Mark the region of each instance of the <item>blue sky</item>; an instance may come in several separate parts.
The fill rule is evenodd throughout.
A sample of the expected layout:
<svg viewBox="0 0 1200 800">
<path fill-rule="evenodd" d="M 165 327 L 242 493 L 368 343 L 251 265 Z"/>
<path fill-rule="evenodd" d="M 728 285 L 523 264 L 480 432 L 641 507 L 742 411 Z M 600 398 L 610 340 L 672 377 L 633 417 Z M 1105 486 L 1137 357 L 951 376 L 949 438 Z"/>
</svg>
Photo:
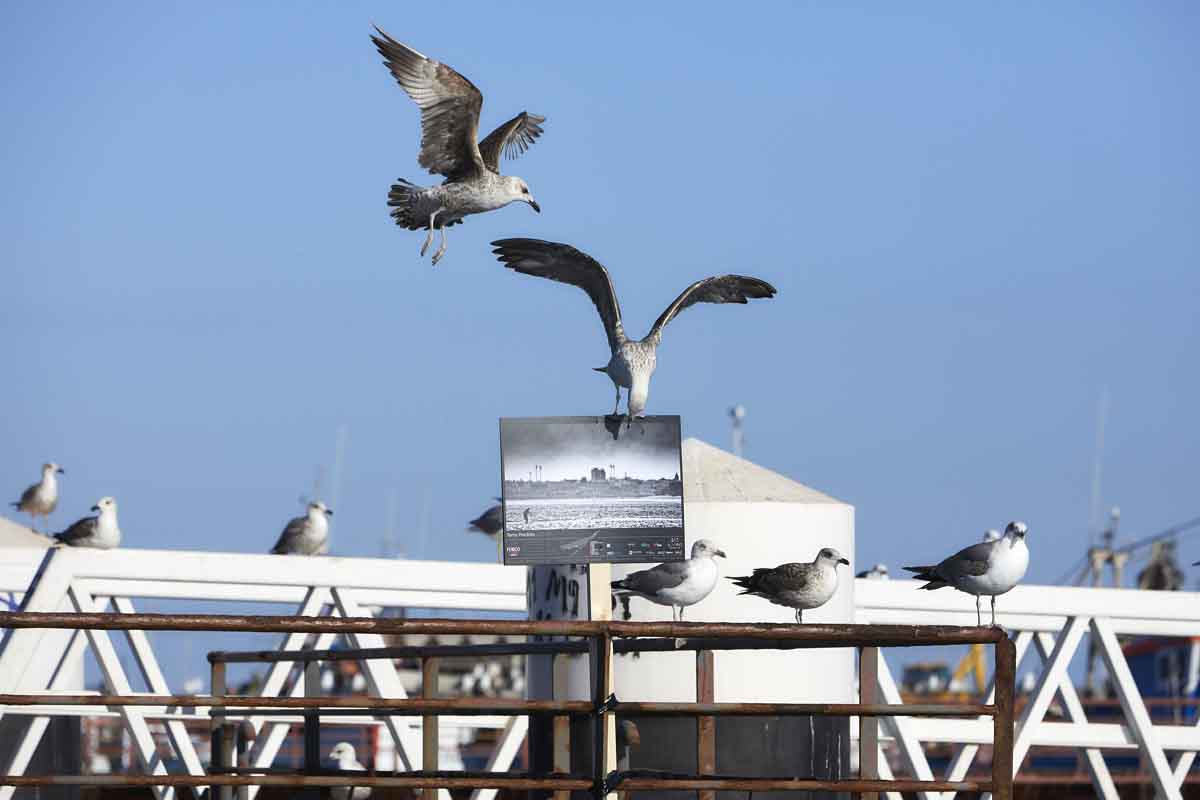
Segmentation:
<svg viewBox="0 0 1200 800">
<path fill-rule="evenodd" d="M 377 555 L 393 490 L 402 547 L 415 557 L 494 559 L 494 545 L 462 530 L 499 489 L 498 417 L 607 413 L 612 401 L 601 326 L 582 292 L 506 272 L 488 252 L 489 240 L 524 235 L 573 243 L 610 266 L 629 329 L 640 335 L 681 288 L 701 276 L 735 271 L 772 281 L 779 297 L 748 307 L 693 307 L 667 329 L 648 412 L 682 414 L 684 434 L 728 447 L 727 406 L 746 405 L 748 457 L 856 505 L 860 564 L 936 558 L 1017 517 L 1030 523 L 1031 581 L 1051 581 L 1080 555 L 1086 539 L 1096 410 L 1103 386 L 1111 393 L 1103 476 L 1104 503 L 1120 503 L 1130 536 L 1198 515 L 1199 420 L 1200 142 L 1200 9 L 1189 3 L 868 4 L 659 5 L 487 4 L 447 17 L 440 4 L 24 4 L 7 5 L 0 96 L 1 353 L 6 367 L 0 485 L 15 498 L 46 458 L 66 465 L 60 527 L 108 493 L 117 497 L 127 546 L 266 551 L 347 430 L 332 549 L 342 555 Z M 418 112 L 388 75 L 367 39 L 371 22 L 469 76 L 484 92 L 484 130 L 525 108 L 548 116 L 543 139 L 506 170 L 527 179 L 544 211 L 514 206 L 453 228 L 447 257 L 436 270 L 416 255 L 422 236 L 391 225 L 384 198 L 393 178 L 430 181 L 416 165 Z"/>
</svg>

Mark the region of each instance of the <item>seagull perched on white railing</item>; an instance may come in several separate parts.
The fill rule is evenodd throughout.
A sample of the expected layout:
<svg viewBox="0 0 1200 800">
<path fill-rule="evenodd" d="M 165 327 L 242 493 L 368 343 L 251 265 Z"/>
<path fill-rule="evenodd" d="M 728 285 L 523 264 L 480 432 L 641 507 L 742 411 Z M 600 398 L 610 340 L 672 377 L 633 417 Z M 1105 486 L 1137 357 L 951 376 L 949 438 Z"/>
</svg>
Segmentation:
<svg viewBox="0 0 1200 800">
<path fill-rule="evenodd" d="M 48 531 L 48 516 L 55 510 L 58 500 L 57 474 L 64 474 L 64 470 L 55 463 L 49 462 L 42 465 L 40 481 L 26 488 L 21 495 L 19 500 L 10 504 L 13 508 L 31 515 L 33 529 L 37 530 L 37 517 L 41 515 Z"/>
<path fill-rule="evenodd" d="M 932 590 L 949 586 L 976 597 L 977 624 L 981 625 L 980 596 L 991 596 L 992 624 L 995 624 L 995 598 L 1016 586 L 1024 576 L 1029 562 L 1029 553 L 1025 540 L 1027 528 L 1024 522 L 1014 521 L 1008 524 L 1002 537 L 996 540 L 979 542 L 964 549 L 935 565 L 925 566 L 908 566 L 903 568 L 916 574 L 912 577 L 929 582 L 921 589 Z"/>
<path fill-rule="evenodd" d="M 656 604 L 671 606 L 674 621 L 682 620 L 685 608 L 699 602 L 708 596 L 716 585 L 718 573 L 715 557 L 725 558 L 726 554 L 709 539 L 700 539 L 693 544 L 690 559 L 664 563 L 649 569 L 635 572 L 611 583 L 612 592 L 617 596 L 628 595 L 642 597 Z"/>
<path fill-rule="evenodd" d="M 329 549 L 329 527 L 327 518 L 334 513 L 320 501 L 308 502 L 306 515 L 293 518 L 287 523 L 278 540 L 270 552 L 276 554 L 319 555 L 327 554 Z"/>
<path fill-rule="evenodd" d="M 81 518 L 65 530 L 53 536 L 59 545 L 100 549 L 112 549 L 120 546 L 121 534 L 117 520 L 117 503 L 113 497 L 103 497 L 90 510 L 98 512 L 97 516 Z"/>
<path fill-rule="evenodd" d="M 851 563 L 834 548 L 822 548 L 812 563 L 787 563 L 774 568 L 756 568 L 750 576 L 730 577 L 734 584 L 744 590 L 738 594 L 749 594 L 763 598 L 774 604 L 795 609 L 796 623 L 802 623 L 802 611 L 822 606 L 835 594 L 838 584 L 837 565 Z"/>
<path fill-rule="evenodd" d="M 621 387 L 628 389 L 628 411 L 630 417 L 642 416 L 647 402 L 650 379 L 656 367 L 656 351 L 666 325 L 683 309 L 700 302 L 746 304 L 751 298 L 772 298 L 776 293 L 775 287 L 757 278 L 732 275 L 709 277 L 694 283 L 682 292 L 661 314 L 647 335 L 639 341 L 627 338 L 623 328 L 619 304 L 608 273 L 601 264 L 572 246 L 534 239 L 513 238 L 493 241 L 494 253 L 507 267 L 517 272 L 573 285 L 584 290 L 592 300 L 603 322 L 611 353 L 608 365 L 593 369 L 608 375 L 616 388 L 616 404 L 612 416 L 618 415 Z"/>
<path fill-rule="evenodd" d="M 442 231 L 441 243 L 431 260 L 435 266 L 447 250 L 446 228 L 461 221 L 465 216 L 499 209 L 513 202 L 526 202 L 539 214 L 541 210 L 523 179 L 498 173 L 501 154 L 513 159 L 525 151 L 541 134 L 545 118 L 524 111 L 497 128 L 483 140 L 477 142 L 482 95 L 472 83 L 449 66 L 429 58 L 395 40 L 377 27 L 379 35 L 371 37 L 392 75 L 422 111 L 422 137 L 418 163 L 431 173 L 444 175 L 446 179 L 440 186 L 420 187 L 400 178 L 391 188 L 388 201 L 395 224 L 410 230 L 427 229 L 428 233 L 420 252 L 423 257 L 432 241 L 434 230 Z"/>
<path fill-rule="evenodd" d="M 355 748 L 348 742 L 343 741 L 336 744 L 328 756 L 337 762 L 337 768 L 346 771 L 365 771 L 366 767 L 357 760 Z M 330 788 L 331 794 L 334 800 L 365 800 L 371 796 L 373 790 L 369 787 L 339 787 Z"/>
</svg>

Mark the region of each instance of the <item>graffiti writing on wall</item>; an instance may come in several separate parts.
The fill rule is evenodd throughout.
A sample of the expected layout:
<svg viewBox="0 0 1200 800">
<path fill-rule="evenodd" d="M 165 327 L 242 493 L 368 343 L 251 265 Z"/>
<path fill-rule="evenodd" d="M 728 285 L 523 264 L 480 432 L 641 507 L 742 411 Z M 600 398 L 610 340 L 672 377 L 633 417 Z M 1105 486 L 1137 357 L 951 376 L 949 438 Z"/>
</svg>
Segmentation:
<svg viewBox="0 0 1200 800">
<path fill-rule="evenodd" d="M 586 565 L 554 565 L 527 568 L 527 605 L 530 620 L 585 620 L 589 617 L 587 570 Z M 535 640 L 543 641 L 562 637 L 534 637 Z"/>
</svg>

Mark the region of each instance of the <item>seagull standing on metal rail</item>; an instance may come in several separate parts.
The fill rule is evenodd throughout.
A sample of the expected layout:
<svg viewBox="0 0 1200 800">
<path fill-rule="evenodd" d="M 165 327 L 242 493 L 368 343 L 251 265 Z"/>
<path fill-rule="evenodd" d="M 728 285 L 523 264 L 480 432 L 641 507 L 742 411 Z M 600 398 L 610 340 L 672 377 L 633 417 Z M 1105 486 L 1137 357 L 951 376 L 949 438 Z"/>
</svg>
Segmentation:
<svg viewBox="0 0 1200 800">
<path fill-rule="evenodd" d="M 472 83 L 449 66 L 429 58 L 399 42 L 377 28 L 379 35 L 371 37 L 392 75 L 421 110 L 422 137 L 418 163 L 431 173 L 444 175 L 446 179 L 440 186 L 420 187 L 400 178 L 391 188 L 388 201 L 395 224 L 410 230 L 427 229 L 428 233 L 419 253 L 423 256 L 431 243 L 435 229 L 441 231 L 441 243 L 431 260 L 435 266 L 447 249 L 446 228 L 461 221 L 465 216 L 499 209 L 513 202 L 524 202 L 540 214 L 540 208 L 523 179 L 498 173 L 502 153 L 512 160 L 524 152 L 540 135 L 546 118 L 523 111 L 497 128 L 483 140 L 477 142 L 482 95 Z"/>
<path fill-rule="evenodd" d="M 121 539 L 121 533 L 117 520 L 117 503 L 113 497 L 103 497 L 90 510 L 98 512 L 97 516 L 85 517 L 77 521 L 65 530 L 53 536 L 57 544 L 75 547 L 83 547 L 101 549 L 113 549 L 119 546 Z"/>
<path fill-rule="evenodd" d="M 686 607 L 696 604 L 708 596 L 716 585 L 718 573 L 715 557 L 726 558 L 726 554 L 709 539 L 700 539 L 693 544 L 690 558 L 683 561 L 667 562 L 647 570 L 637 571 L 611 583 L 612 592 L 617 596 L 628 595 L 642 597 L 656 604 L 671 606 L 674 621 L 681 621 Z"/>
<path fill-rule="evenodd" d="M 357 760 L 355 748 L 348 742 L 342 741 L 335 745 L 328 757 L 336 761 L 338 770 L 351 771 L 365 772 L 366 767 Z M 336 800 L 365 800 L 371 796 L 373 790 L 369 787 L 332 787 L 331 796 Z"/>
<path fill-rule="evenodd" d="M 991 596 L 992 622 L 995 626 L 995 598 L 1016 586 L 1024 576 L 1029 562 L 1029 552 L 1025 540 L 1027 528 L 1024 522 L 1014 521 L 1008 524 L 1002 537 L 996 540 L 984 541 L 967 547 L 937 564 L 928 566 L 908 566 L 903 568 L 915 573 L 914 578 L 929 582 L 921 589 L 932 590 L 949 586 L 976 597 L 977 624 L 981 625 L 980 596 Z"/>
<path fill-rule="evenodd" d="M 270 552 L 274 554 L 325 555 L 329 550 L 329 530 L 328 517 L 334 513 L 319 500 L 308 503 L 305 515 L 291 519 L 285 527 L 276 543 Z"/>
<path fill-rule="evenodd" d="M 752 575 L 729 578 L 743 591 L 738 594 L 749 594 L 763 598 L 774 604 L 795 609 L 796 623 L 802 623 L 802 611 L 822 606 L 835 594 L 838 584 L 837 566 L 851 563 L 834 548 L 823 548 L 811 563 L 787 563 L 774 568 L 755 568 Z"/>
<path fill-rule="evenodd" d="M 48 531 L 48 516 L 55 510 L 58 500 L 57 474 L 64 474 L 64 470 L 55 463 L 49 462 L 42 465 L 41 479 L 24 490 L 19 500 L 10 504 L 19 511 L 30 513 L 32 520 L 32 527 L 36 532 L 38 515 L 42 517 Z"/>
<path fill-rule="evenodd" d="M 732 275 L 709 277 L 694 283 L 682 292 L 661 314 L 647 335 L 640 341 L 627 338 L 623 328 L 619 304 L 608 272 L 601 264 L 572 246 L 534 239 L 515 238 L 493 241 L 494 252 L 507 267 L 517 272 L 573 285 L 584 290 L 593 302 L 603 322 L 611 353 L 608 365 L 593 369 L 608 375 L 616 388 L 616 403 L 612 416 L 618 415 L 622 386 L 628 390 L 628 413 L 630 417 L 642 416 L 647 402 L 650 379 L 656 367 L 656 353 L 664 328 L 679 312 L 699 302 L 747 304 L 749 299 L 774 297 L 776 289 L 768 283 L 757 278 Z"/>
</svg>

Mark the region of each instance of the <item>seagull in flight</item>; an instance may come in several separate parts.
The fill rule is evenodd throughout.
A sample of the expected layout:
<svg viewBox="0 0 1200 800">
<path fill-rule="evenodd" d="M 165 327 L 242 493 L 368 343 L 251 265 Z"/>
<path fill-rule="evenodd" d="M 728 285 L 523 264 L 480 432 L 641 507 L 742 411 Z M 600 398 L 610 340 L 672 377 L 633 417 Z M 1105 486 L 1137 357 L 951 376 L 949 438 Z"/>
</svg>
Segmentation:
<svg viewBox="0 0 1200 800">
<path fill-rule="evenodd" d="M 970 546 L 934 565 L 903 567 L 916 574 L 912 577 L 928 582 L 921 589 L 933 590 L 949 586 L 976 597 L 977 624 L 981 625 L 980 596 L 991 596 L 992 624 L 995 625 L 995 597 L 1011 590 L 1024 577 L 1029 561 L 1029 553 L 1025 540 L 1027 528 L 1024 522 L 1014 521 L 1007 525 L 1003 535 L 999 539 L 983 541 Z"/>
<path fill-rule="evenodd" d="M 838 586 L 837 565 L 849 565 L 849 561 L 834 548 L 823 548 L 811 563 L 787 563 L 774 568 L 756 568 L 750 576 L 730 577 L 734 584 L 743 590 L 739 595 L 749 594 L 763 598 L 774 604 L 795 609 L 796 623 L 802 623 L 802 610 L 817 608 L 825 604 L 835 593 Z"/>
<path fill-rule="evenodd" d="M 10 504 L 14 509 L 31 514 L 33 530 L 37 530 L 37 519 L 40 515 L 48 527 L 48 516 L 55 510 L 58 500 L 58 493 L 57 474 L 64 474 L 64 470 L 57 463 L 49 462 L 43 464 L 41 470 L 41 478 L 38 482 L 27 487 L 22 493 L 19 500 Z"/>
<path fill-rule="evenodd" d="M 470 530 L 475 530 L 490 536 L 494 536 L 503 529 L 503 510 L 502 505 L 496 504 L 487 509 L 475 519 L 471 520 L 468 524 Z"/>
<path fill-rule="evenodd" d="M 690 559 L 664 563 L 649 569 L 635 572 L 611 583 L 612 592 L 619 597 L 627 595 L 642 597 L 658 605 L 670 605 L 674 621 L 682 620 L 685 608 L 699 602 L 708 596 L 716 585 L 718 573 L 715 557 L 725 558 L 726 554 L 709 539 L 700 539 L 693 544 Z"/>
<path fill-rule="evenodd" d="M 483 99 L 479 90 L 467 79 L 447 65 L 434 60 L 397 41 L 376 26 L 377 35 L 371 37 L 389 71 L 421 111 L 422 135 L 418 163 L 432 174 L 444 175 L 445 181 L 439 186 L 421 187 L 401 179 L 391 187 L 387 201 L 396 224 L 408 230 L 428 229 L 420 254 L 424 256 L 437 229 L 441 231 L 441 244 L 431 258 L 435 266 L 446 252 L 446 228 L 461 221 L 465 216 L 496 210 L 514 202 L 524 202 L 540 214 L 540 208 L 523 179 L 499 174 L 501 155 L 513 159 L 525 152 L 542 133 L 545 117 L 523 111 L 478 142 L 480 113 Z"/>
<path fill-rule="evenodd" d="M 121 533 L 117 520 L 117 503 L 113 497 L 103 497 L 90 510 L 98 512 L 97 516 L 84 517 L 78 520 L 65 530 L 53 536 L 57 544 L 73 547 L 83 547 L 99 549 L 114 549 L 121 543 Z"/>
<path fill-rule="evenodd" d="M 618 415 L 622 387 L 628 389 L 627 408 L 629 418 L 642 416 L 647 403 L 650 379 L 656 367 L 656 352 L 666 325 L 683 310 L 697 303 L 730 303 L 745 304 L 751 299 L 775 297 L 776 289 L 764 280 L 737 275 L 728 275 L 705 278 L 690 285 L 662 312 L 647 335 L 639 341 L 627 338 L 623 327 L 618 300 L 607 270 L 598 262 L 570 245 L 526 238 L 510 238 L 493 242 L 493 253 L 509 268 L 517 272 L 573 285 L 584 290 L 593 302 L 603 322 L 611 353 L 607 366 L 593 368 L 609 376 L 616 389 L 616 403 L 612 416 Z"/>
<path fill-rule="evenodd" d="M 321 501 L 313 501 L 308 503 L 305 515 L 293 518 L 287 523 L 278 540 L 270 552 L 274 554 L 325 555 L 329 550 L 329 530 L 328 517 L 334 513 Z"/>
</svg>

